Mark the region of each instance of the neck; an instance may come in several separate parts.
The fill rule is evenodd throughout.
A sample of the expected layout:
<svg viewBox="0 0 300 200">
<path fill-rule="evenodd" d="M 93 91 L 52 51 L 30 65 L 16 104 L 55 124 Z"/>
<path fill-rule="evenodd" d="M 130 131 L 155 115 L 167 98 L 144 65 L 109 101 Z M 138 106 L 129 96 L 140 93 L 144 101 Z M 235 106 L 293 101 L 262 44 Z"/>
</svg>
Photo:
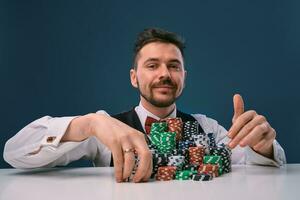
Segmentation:
<svg viewBox="0 0 300 200">
<path fill-rule="evenodd" d="M 145 109 L 146 109 L 153 114 L 162 119 L 168 116 L 175 108 L 175 103 L 174 103 L 171 105 L 167 107 L 157 107 L 153 105 L 147 101 L 142 97 L 141 98 L 141 103 Z"/>
</svg>

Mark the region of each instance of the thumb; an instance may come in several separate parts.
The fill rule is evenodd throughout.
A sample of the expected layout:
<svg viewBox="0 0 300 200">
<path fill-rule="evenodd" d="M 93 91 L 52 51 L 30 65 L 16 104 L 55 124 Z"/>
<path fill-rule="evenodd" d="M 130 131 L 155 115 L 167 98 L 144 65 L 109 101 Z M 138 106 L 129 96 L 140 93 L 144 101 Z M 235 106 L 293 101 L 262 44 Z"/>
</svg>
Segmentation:
<svg viewBox="0 0 300 200">
<path fill-rule="evenodd" d="M 236 94 L 235 94 L 233 98 L 234 110 L 234 115 L 232 119 L 232 123 L 234 123 L 237 118 L 242 114 L 244 113 L 244 102 L 242 97 L 240 96 L 242 95 Z"/>
</svg>

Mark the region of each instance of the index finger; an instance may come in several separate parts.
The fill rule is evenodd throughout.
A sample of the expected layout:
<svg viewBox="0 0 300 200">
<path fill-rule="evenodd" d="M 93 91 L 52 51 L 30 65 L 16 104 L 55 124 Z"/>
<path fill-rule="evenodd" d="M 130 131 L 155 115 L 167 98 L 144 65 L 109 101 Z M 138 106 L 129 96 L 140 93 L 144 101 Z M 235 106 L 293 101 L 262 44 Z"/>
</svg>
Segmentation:
<svg viewBox="0 0 300 200">
<path fill-rule="evenodd" d="M 244 126 L 255 117 L 256 113 L 255 111 L 251 110 L 249 111 L 248 111 L 244 113 L 236 120 L 228 131 L 228 137 L 233 139 Z"/>
<path fill-rule="evenodd" d="M 139 158 L 139 163 L 136 174 L 134 176 L 133 180 L 134 182 L 138 182 L 142 180 L 144 178 L 148 176 L 149 172 L 151 169 L 150 164 L 151 166 L 152 155 L 145 140 L 143 135 L 137 140 L 135 140 L 135 148 L 138 154 Z"/>
</svg>

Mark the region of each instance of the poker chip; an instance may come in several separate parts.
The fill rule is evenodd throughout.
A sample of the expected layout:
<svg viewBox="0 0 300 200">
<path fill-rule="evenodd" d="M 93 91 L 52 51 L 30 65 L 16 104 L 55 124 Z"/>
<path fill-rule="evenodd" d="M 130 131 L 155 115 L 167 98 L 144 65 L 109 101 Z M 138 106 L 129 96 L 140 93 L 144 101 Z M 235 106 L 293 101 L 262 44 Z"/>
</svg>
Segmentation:
<svg viewBox="0 0 300 200">
<path fill-rule="evenodd" d="M 216 177 L 220 174 L 218 172 L 219 170 L 219 165 L 215 164 L 201 164 L 198 169 L 198 173 L 203 173 L 210 174 L 214 177 Z"/>
<path fill-rule="evenodd" d="M 168 161 L 169 160 L 167 165 L 170 166 L 175 166 L 178 168 L 176 169 L 181 169 L 183 166 L 185 162 L 185 158 L 186 157 L 182 156 L 176 155 L 178 156 L 172 156 L 168 157 Z"/>
<path fill-rule="evenodd" d="M 199 165 L 197 164 L 192 164 L 188 163 L 190 164 L 185 164 L 183 167 L 184 171 L 185 170 L 197 171 L 199 167 Z"/>
<path fill-rule="evenodd" d="M 150 135 L 152 132 L 163 132 L 167 131 L 168 127 L 167 128 L 167 123 L 165 122 L 154 122 L 156 123 L 152 123 L 150 131 Z"/>
<path fill-rule="evenodd" d="M 223 165 L 222 172 L 227 173 L 229 173 L 231 170 L 231 155 L 232 153 L 230 148 L 224 144 L 221 144 L 215 147 L 210 147 L 210 155 L 221 156 L 221 160 Z"/>
<path fill-rule="evenodd" d="M 209 138 L 209 146 L 212 147 L 216 147 L 215 137 L 214 137 L 213 133 L 207 133 L 207 137 Z"/>
<path fill-rule="evenodd" d="M 182 139 L 182 135 L 183 123 L 181 118 L 168 118 L 164 120 L 164 122 L 165 120 L 168 126 L 168 132 L 175 132 L 176 136 L 176 141 L 180 141 Z"/>
<path fill-rule="evenodd" d="M 151 127 L 150 134 L 150 140 L 153 148 L 154 147 L 160 153 L 171 153 L 176 147 L 176 133 L 174 132 L 166 132 L 167 128 L 167 123 L 165 122 L 161 122 L 157 123 L 153 123 Z"/>
<path fill-rule="evenodd" d="M 177 171 L 175 176 L 175 180 L 187 180 L 191 179 L 191 176 L 198 173 L 196 172 L 198 171 L 187 170 L 183 170 L 181 171 Z"/>
<path fill-rule="evenodd" d="M 199 125 L 197 121 L 186 121 L 188 122 L 183 123 L 183 132 L 182 137 L 184 141 L 189 141 L 194 142 L 193 137 L 193 135 L 198 135 L 198 127 Z"/>
<path fill-rule="evenodd" d="M 231 157 L 232 153 L 230 148 L 224 144 L 217 144 L 215 138 L 214 133 L 211 132 L 207 133 L 198 131 L 202 129 L 197 121 L 188 121 L 184 122 L 179 118 L 168 118 L 152 124 L 148 140 L 147 140 L 150 151 L 152 153 L 153 169 L 151 177 L 159 181 L 182 180 L 207 181 L 211 180 L 215 177 L 219 177 L 224 173 L 229 173 L 231 170 Z M 136 153 L 135 155 L 136 162 L 134 167 L 133 174 L 135 173 L 139 163 L 139 159 Z"/>
<path fill-rule="evenodd" d="M 199 146 L 197 147 L 189 147 L 189 163 L 194 164 L 198 164 L 199 166 L 201 162 L 202 164 L 203 157 L 205 154 L 205 149 L 203 147 Z"/>
<path fill-rule="evenodd" d="M 204 164 L 217 164 L 219 168 L 218 171 L 219 175 L 222 175 L 223 173 L 223 169 L 224 169 L 222 161 L 221 156 L 204 156 L 203 161 Z"/>
<path fill-rule="evenodd" d="M 174 176 L 176 172 L 176 167 L 172 166 L 166 166 L 162 167 L 159 167 L 157 172 L 156 179 L 156 180 L 161 181 L 166 181 L 173 180 Z"/>
<path fill-rule="evenodd" d="M 192 136 L 194 140 L 194 142 L 196 146 L 200 146 L 204 148 L 205 149 L 205 153 L 208 155 L 209 153 L 210 141 L 209 137 L 205 134 L 200 134 L 198 135 L 194 135 Z"/>
<path fill-rule="evenodd" d="M 205 173 L 202 173 L 198 174 L 193 174 L 192 176 L 192 180 L 195 181 L 207 181 L 212 180 L 213 176 L 210 174 Z"/>
</svg>

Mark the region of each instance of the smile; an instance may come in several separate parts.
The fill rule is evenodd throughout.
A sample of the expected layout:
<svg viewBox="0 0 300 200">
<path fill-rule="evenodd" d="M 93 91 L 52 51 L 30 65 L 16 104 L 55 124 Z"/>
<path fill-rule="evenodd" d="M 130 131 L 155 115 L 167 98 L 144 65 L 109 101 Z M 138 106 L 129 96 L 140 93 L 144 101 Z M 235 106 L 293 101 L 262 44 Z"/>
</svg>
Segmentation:
<svg viewBox="0 0 300 200">
<path fill-rule="evenodd" d="M 174 88 L 172 87 L 154 87 L 156 88 L 152 88 L 155 89 L 157 92 L 168 93 L 170 92 L 173 91 Z"/>
<path fill-rule="evenodd" d="M 163 85 L 159 86 L 155 86 L 152 88 L 166 88 L 173 89 L 174 87 L 175 86 L 166 85 Z"/>
<path fill-rule="evenodd" d="M 172 89 L 174 87 L 167 86 L 163 86 L 161 87 L 153 87 L 156 88 L 167 88 Z"/>
</svg>

